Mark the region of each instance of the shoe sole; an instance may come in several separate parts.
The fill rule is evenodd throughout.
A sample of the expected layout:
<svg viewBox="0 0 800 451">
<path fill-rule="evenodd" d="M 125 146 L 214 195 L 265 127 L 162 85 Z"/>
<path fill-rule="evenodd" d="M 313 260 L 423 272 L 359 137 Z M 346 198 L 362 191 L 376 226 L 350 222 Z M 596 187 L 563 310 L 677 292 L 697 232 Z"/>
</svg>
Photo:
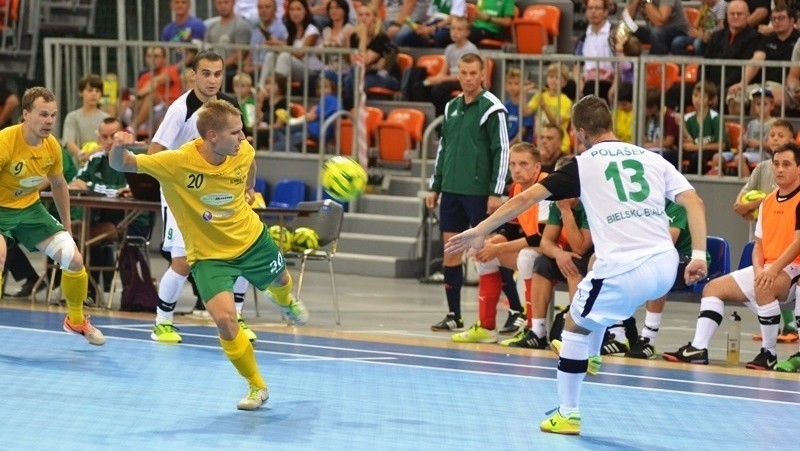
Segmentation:
<svg viewBox="0 0 800 451">
<path fill-rule="evenodd" d="M 663 359 L 670 362 L 681 363 L 697 364 L 707 365 L 710 363 L 706 360 L 684 360 L 676 357 L 664 355 L 661 355 Z"/>
<path fill-rule="evenodd" d="M 84 334 L 76 331 L 67 326 L 65 322 L 62 325 L 63 330 L 68 333 L 80 336 L 86 340 L 90 345 L 96 346 L 100 346 L 104 345 L 106 341 L 104 337 L 103 342 L 99 343 L 94 343 L 90 341 L 88 337 Z"/>
<path fill-rule="evenodd" d="M 492 340 L 490 339 L 482 339 L 484 340 L 479 340 L 461 341 L 451 340 L 455 343 L 473 343 L 486 344 L 497 343 L 497 339 Z"/>
<path fill-rule="evenodd" d="M 463 331 L 464 327 L 449 329 L 451 328 L 436 328 L 432 326 L 430 327 L 431 331 L 438 332 L 454 332 Z"/>
<path fill-rule="evenodd" d="M 766 367 L 758 365 L 753 365 L 748 363 L 745 366 L 746 369 L 750 369 L 760 371 L 769 371 L 773 369 L 773 368 Z"/>
<path fill-rule="evenodd" d="M 152 333 L 151 332 L 150 338 L 154 341 L 161 343 L 172 344 L 178 344 L 182 343 L 182 340 L 175 341 L 161 340 L 156 334 Z"/>
</svg>

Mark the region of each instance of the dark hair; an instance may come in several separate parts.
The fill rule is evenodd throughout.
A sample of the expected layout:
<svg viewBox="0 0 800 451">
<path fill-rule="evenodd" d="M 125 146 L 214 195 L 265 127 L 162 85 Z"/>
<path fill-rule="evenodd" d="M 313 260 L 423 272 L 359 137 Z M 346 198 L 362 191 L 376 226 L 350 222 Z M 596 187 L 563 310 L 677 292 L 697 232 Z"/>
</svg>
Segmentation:
<svg viewBox="0 0 800 451">
<path fill-rule="evenodd" d="M 547 122 L 549 123 L 543 123 L 540 128 L 543 129 L 553 129 L 557 131 L 560 140 L 563 139 L 563 134 L 564 134 L 563 130 L 557 125 L 552 123 Z"/>
<path fill-rule="evenodd" d="M 777 153 L 789 151 L 794 154 L 794 159 L 796 164 L 800 165 L 800 144 L 794 141 L 792 141 L 780 146 L 773 151 L 773 161 Z"/>
<path fill-rule="evenodd" d="M 292 46 L 296 38 L 296 35 L 298 31 L 295 24 L 291 21 L 290 16 L 288 11 L 291 4 L 296 2 L 301 4 L 306 12 L 302 22 L 303 30 L 307 29 L 309 25 L 313 24 L 316 26 L 313 18 L 313 14 L 307 1 L 305 0 L 289 0 L 286 6 L 286 10 L 284 14 L 284 24 L 288 33 L 287 45 Z"/>
<path fill-rule="evenodd" d="M 617 101 L 633 102 L 633 85 L 629 83 L 620 83 L 619 88 L 617 92 Z"/>
<path fill-rule="evenodd" d="M 220 61 L 224 63 L 223 57 L 219 54 L 212 50 L 203 50 L 196 54 L 192 62 L 192 69 L 196 71 L 201 60 L 206 60 L 211 62 L 215 62 Z"/>
<path fill-rule="evenodd" d="M 288 91 L 287 86 L 287 77 L 280 73 L 276 72 L 270 75 L 273 82 L 278 88 L 279 91 L 282 96 L 286 96 Z"/>
<path fill-rule="evenodd" d="M 344 16 L 343 23 L 349 23 L 350 6 L 346 0 L 329 0 L 326 6 L 326 13 L 329 19 L 330 17 L 329 11 L 332 4 L 335 3 L 344 11 Z"/>
<path fill-rule="evenodd" d="M 789 130 L 791 135 L 794 136 L 795 134 L 795 130 L 792 123 L 789 121 L 785 119 L 775 119 L 770 126 L 770 128 L 781 127 L 785 128 Z"/>
<path fill-rule="evenodd" d="M 102 93 L 103 89 L 103 82 L 101 77 L 97 74 L 89 74 L 82 77 L 79 81 L 78 88 L 80 92 L 88 88 L 94 88 L 99 89 Z"/>
<path fill-rule="evenodd" d="M 645 104 L 646 108 L 659 107 L 661 106 L 661 91 L 655 88 L 648 88 L 646 94 L 646 102 Z"/>
<path fill-rule="evenodd" d="M 717 86 L 713 82 L 709 81 L 705 81 L 701 83 L 700 82 L 695 85 L 693 92 L 704 92 L 708 99 L 712 100 L 716 98 L 718 94 Z"/>
<path fill-rule="evenodd" d="M 590 136 L 596 136 L 612 130 L 613 125 L 612 116 L 607 103 L 604 99 L 594 95 L 587 95 L 579 100 L 573 105 L 572 112 L 572 123 L 575 129 L 583 128 Z"/>
<path fill-rule="evenodd" d="M 459 62 L 470 63 L 478 62 L 481 70 L 483 70 L 485 66 L 484 65 L 484 61 L 478 54 L 474 53 L 466 53 L 460 57 Z"/>
<path fill-rule="evenodd" d="M 112 116 L 108 116 L 110 117 L 107 117 L 102 120 L 100 125 L 108 125 L 116 123 L 120 125 L 121 128 L 124 128 L 122 121 L 118 118 Z"/>
</svg>

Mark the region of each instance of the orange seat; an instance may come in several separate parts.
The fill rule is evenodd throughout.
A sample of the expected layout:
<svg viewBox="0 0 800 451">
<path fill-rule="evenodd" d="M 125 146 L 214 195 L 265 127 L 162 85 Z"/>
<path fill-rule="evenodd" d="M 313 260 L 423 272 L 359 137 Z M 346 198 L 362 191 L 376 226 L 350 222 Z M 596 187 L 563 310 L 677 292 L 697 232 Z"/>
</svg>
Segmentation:
<svg viewBox="0 0 800 451">
<path fill-rule="evenodd" d="M 664 63 L 658 62 L 649 62 L 646 66 L 646 82 L 647 88 L 656 89 L 665 91 L 672 87 L 675 84 L 680 82 L 680 70 L 677 64 L 668 62 Z"/>
<path fill-rule="evenodd" d="M 433 76 L 439 74 L 442 70 L 446 63 L 444 55 L 436 54 L 429 54 L 427 55 L 423 55 L 418 58 L 415 64 L 416 67 L 421 67 L 425 68 L 428 76 Z"/>
<path fill-rule="evenodd" d="M 725 122 L 725 126 L 727 135 L 728 143 L 730 146 L 731 151 L 738 153 L 744 150 L 743 133 L 743 129 L 742 125 L 736 122 Z M 734 159 L 735 160 L 725 163 L 725 168 L 727 173 L 738 171 L 737 163 L 738 165 L 738 160 Z"/>
<path fill-rule="evenodd" d="M 561 11 L 558 7 L 551 5 L 540 5 L 539 4 L 529 6 L 525 9 L 522 15 L 522 19 L 530 19 L 535 20 L 544 25 L 549 36 L 553 38 L 559 36 L 560 32 L 560 25 Z"/>
<path fill-rule="evenodd" d="M 398 98 L 401 92 L 382 87 L 372 87 L 367 89 L 366 92 L 368 95 L 377 96 L 382 98 L 393 99 Z M 414 62 L 413 58 L 411 55 L 404 53 L 398 53 L 396 57 L 396 63 L 399 69 L 400 74 L 402 79 L 402 74 L 409 68 L 413 66 Z"/>
<path fill-rule="evenodd" d="M 699 64 L 690 64 L 685 67 L 683 78 L 686 83 L 697 83 L 699 80 Z"/>
<path fill-rule="evenodd" d="M 512 30 L 516 44 L 517 52 L 521 54 L 527 54 L 538 55 L 544 53 L 544 48 L 549 42 L 547 30 L 545 26 L 536 19 L 516 18 L 512 24 Z"/>
<path fill-rule="evenodd" d="M 340 127 L 339 138 L 341 155 L 351 156 L 355 139 L 353 121 L 349 118 L 343 118 L 340 123 Z M 375 145 L 375 130 L 378 124 L 383 118 L 383 111 L 376 107 L 366 107 L 367 115 L 365 124 L 366 128 L 368 141 L 367 145 L 371 147 Z M 358 120 L 356 109 L 352 109 L 351 113 L 354 119 Z"/>
<path fill-rule="evenodd" d="M 407 108 L 398 108 L 391 111 L 385 120 L 378 123 L 376 131 L 378 150 L 378 161 L 383 163 L 398 164 L 408 168 L 411 164 L 406 152 L 416 150 L 421 140 L 426 116 L 419 110 Z"/>
<path fill-rule="evenodd" d="M 697 26 L 700 15 L 700 10 L 696 8 L 692 7 L 683 7 L 688 22 L 690 26 Z"/>
</svg>

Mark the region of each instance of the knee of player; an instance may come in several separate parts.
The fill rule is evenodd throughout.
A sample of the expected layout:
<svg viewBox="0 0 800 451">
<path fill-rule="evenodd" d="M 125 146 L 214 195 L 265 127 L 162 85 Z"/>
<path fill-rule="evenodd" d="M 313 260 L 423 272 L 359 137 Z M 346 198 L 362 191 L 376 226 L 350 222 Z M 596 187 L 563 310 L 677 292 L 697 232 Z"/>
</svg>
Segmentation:
<svg viewBox="0 0 800 451">
<path fill-rule="evenodd" d="M 62 258 L 62 266 L 70 271 L 79 271 L 84 266 L 84 262 L 81 254 L 77 250 L 73 253 L 72 257 L 67 264 L 64 264 L 64 260 Z"/>
</svg>

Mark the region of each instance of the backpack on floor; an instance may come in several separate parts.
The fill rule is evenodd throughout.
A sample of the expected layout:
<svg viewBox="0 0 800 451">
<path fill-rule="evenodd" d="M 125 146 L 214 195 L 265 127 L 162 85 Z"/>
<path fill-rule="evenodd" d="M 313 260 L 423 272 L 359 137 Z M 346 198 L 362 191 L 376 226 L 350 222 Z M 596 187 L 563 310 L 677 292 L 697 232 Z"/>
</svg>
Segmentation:
<svg viewBox="0 0 800 451">
<path fill-rule="evenodd" d="M 121 303 L 121 310 L 132 312 L 155 312 L 158 301 L 158 294 L 152 281 L 150 269 L 146 258 L 139 247 L 129 245 L 122 247 L 120 254 L 119 269 L 123 287 Z"/>
</svg>

